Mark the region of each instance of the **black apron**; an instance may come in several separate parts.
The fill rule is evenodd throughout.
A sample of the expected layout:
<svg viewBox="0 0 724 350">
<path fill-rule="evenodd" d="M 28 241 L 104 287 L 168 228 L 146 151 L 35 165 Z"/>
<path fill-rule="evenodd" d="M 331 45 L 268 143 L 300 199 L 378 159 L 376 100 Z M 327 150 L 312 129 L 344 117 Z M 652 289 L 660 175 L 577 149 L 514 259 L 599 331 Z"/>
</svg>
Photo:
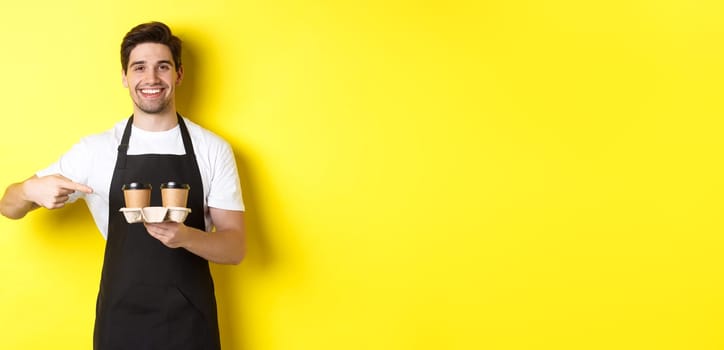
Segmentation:
<svg viewBox="0 0 724 350">
<path fill-rule="evenodd" d="M 126 127 L 118 151 L 116 164 L 109 193 L 109 222 L 103 269 L 97 304 L 94 340 L 94 350 L 219 350 L 220 345 L 214 288 L 207 260 L 200 257 L 182 248 L 170 249 L 148 234 L 142 223 L 128 224 L 119 210 L 125 205 L 121 185 L 132 182 L 152 183 L 151 206 L 161 206 L 160 183 L 172 181 L 190 184 L 188 207 L 192 210 L 184 224 L 205 231 L 203 187 L 190 136 L 182 118 L 177 116 L 185 150 L 185 155 L 127 155 L 133 120 L 131 115 Z"/>
</svg>

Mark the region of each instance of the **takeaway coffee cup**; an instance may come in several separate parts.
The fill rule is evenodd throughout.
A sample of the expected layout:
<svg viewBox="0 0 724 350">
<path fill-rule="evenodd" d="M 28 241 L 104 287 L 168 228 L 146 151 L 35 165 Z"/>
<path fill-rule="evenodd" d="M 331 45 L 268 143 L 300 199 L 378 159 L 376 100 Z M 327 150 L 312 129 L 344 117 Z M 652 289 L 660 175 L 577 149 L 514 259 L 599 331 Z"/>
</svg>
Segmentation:
<svg viewBox="0 0 724 350">
<path fill-rule="evenodd" d="M 150 205 L 151 189 L 151 185 L 138 182 L 133 182 L 128 184 L 124 184 L 122 188 L 124 193 L 124 197 L 126 208 L 141 208 L 146 207 Z"/>
<path fill-rule="evenodd" d="M 185 208 L 187 205 L 188 193 L 190 189 L 190 185 L 176 182 L 170 182 L 161 184 L 161 189 L 162 203 L 163 207 L 174 207 Z"/>
</svg>

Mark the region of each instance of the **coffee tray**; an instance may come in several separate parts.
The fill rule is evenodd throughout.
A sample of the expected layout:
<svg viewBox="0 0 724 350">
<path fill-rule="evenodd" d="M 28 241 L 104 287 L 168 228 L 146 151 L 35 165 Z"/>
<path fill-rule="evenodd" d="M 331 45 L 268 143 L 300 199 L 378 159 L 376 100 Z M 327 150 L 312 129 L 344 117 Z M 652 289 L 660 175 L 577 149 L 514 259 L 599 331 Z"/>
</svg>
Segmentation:
<svg viewBox="0 0 724 350">
<path fill-rule="evenodd" d="M 173 222 L 181 223 L 185 221 L 186 218 L 191 211 L 189 208 L 175 207 L 146 207 L 142 208 L 121 208 L 120 210 L 128 223 L 139 223 L 143 222 L 150 223 Z"/>
</svg>

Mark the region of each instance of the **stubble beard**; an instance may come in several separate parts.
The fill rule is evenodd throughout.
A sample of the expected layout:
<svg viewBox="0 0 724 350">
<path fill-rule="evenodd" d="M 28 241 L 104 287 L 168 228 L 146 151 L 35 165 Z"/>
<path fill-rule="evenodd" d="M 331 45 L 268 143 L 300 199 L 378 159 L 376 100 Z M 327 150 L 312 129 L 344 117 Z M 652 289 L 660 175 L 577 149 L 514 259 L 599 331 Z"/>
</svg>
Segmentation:
<svg viewBox="0 0 724 350">
<path fill-rule="evenodd" d="M 148 102 L 144 103 L 144 101 L 134 101 L 136 107 L 145 113 L 150 114 L 158 114 L 166 110 L 170 103 L 170 100 L 162 100 L 164 101 L 152 102 Z"/>
<path fill-rule="evenodd" d="M 141 111 L 147 114 L 160 114 L 166 111 L 170 104 L 172 100 L 172 96 L 166 95 L 162 96 L 162 98 L 158 99 L 147 100 L 143 98 L 143 95 L 140 90 L 142 88 L 140 86 L 135 89 L 136 93 L 134 97 L 133 93 L 131 96 L 136 107 Z M 169 88 L 164 84 L 161 84 L 152 86 L 155 87 L 162 88 L 166 93 Z"/>
</svg>

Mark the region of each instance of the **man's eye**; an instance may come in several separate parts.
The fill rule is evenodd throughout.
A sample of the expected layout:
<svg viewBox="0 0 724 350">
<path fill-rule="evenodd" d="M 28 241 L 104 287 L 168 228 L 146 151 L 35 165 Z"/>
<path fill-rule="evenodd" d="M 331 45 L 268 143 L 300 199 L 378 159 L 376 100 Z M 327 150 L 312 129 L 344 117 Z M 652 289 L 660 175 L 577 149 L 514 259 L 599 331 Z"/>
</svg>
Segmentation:
<svg viewBox="0 0 724 350">
<path fill-rule="evenodd" d="M 142 66 L 136 66 L 132 69 L 135 71 L 143 71 L 144 69 L 144 67 Z"/>
<path fill-rule="evenodd" d="M 165 71 L 169 70 L 170 68 L 171 67 L 167 65 L 163 65 L 159 67 L 160 70 Z"/>
</svg>

